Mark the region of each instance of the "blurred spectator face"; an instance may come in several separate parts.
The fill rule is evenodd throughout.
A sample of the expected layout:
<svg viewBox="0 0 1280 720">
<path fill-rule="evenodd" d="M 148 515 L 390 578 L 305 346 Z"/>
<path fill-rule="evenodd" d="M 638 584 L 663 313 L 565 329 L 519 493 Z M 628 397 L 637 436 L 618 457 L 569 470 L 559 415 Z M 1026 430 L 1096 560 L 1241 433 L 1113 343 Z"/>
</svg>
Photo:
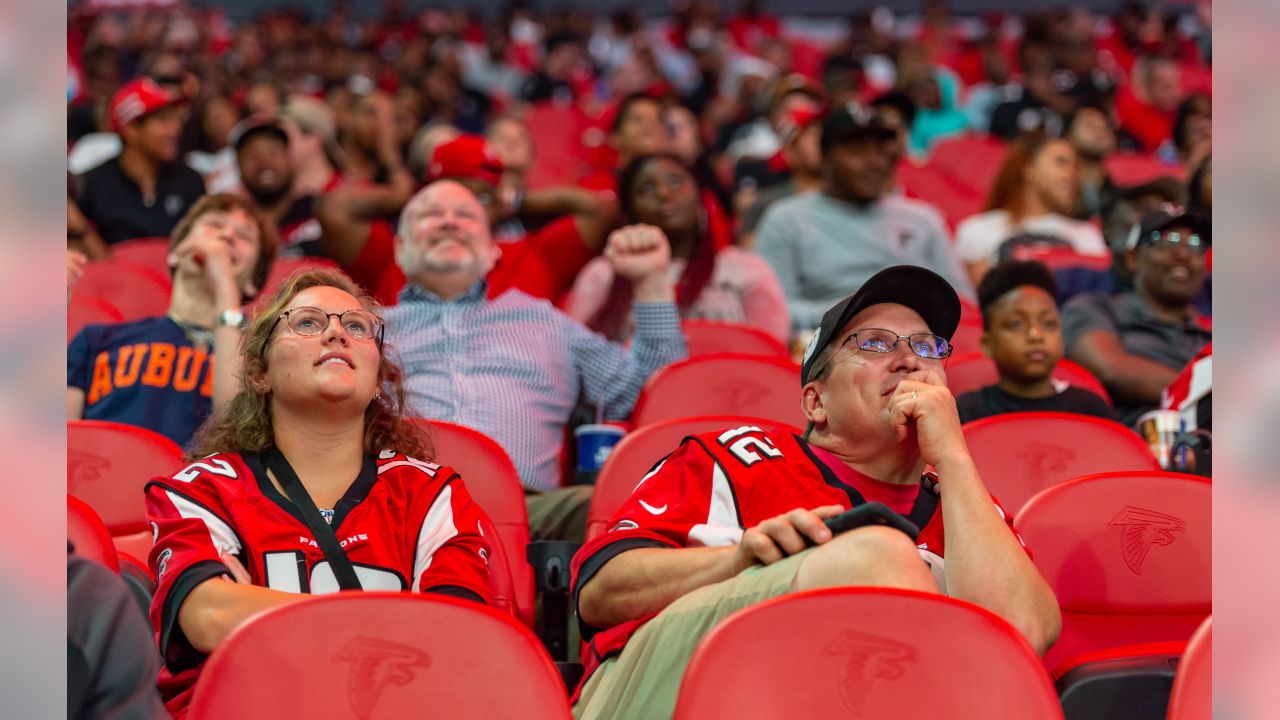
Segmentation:
<svg viewBox="0 0 1280 720">
<path fill-rule="evenodd" d="M 433 275 L 462 273 L 468 279 L 479 280 L 492 268 L 500 252 L 492 239 L 485 209 L 472 192 L 457 182 L 442 180 L 431 184 L 412 199 L 403 213 L 396 244 L 396 262 L 408 278 L 420 281 Z"/>
<path fill-rule="evenodd" d="M 1028 190 L 1037 194 L 1045 204 L 1056 212 L 1063 214 L 1069 213 L 1073 205 L 1078 189 L 1077 156 L 1071 145 L 1064 140 L 1054 140 L 1046 143 L 1035 156 L 1026 171 L 1026 179 Z"/>
<path fill-rule="evenodd" d="M 842 141 L 832 148 L 826 159 L 830 182 L 827 184 L 837 197 L 856 204 L 865 204 L 879 199 L 883 194 L 892 176 L 893 163 L 891 146 L 893 141 L 872 135 Z"/>
<path fill-rule="evenodd" d="M 259 83 L 250 87 L 246 94 L 245 104 L 248 114 L 261 116 L 273 119 L 278 116 L 281 102 L 280 94 L 273 85 L 266 83 Z"/>
<path fill-rule="evenodd" d="M 924 77 L 910 83 L 907 87 L 906 92 L 908 96 L 918 109 L 940 110 L 942 106 L 941 94 L 936 80 L 932 77 Z"/>
<path fill-rule="evenodd" d="M 1042 288 L 1025 284 L 1010 291 L 998 299 L 989 309 L 989 329 L 985 331 L 982 340 L 983 351 L 992 358 L 998 369 L 1000 376 L 1021 384 L 1031 384 L 1048 378 L 1063 355 L 1063 340 L 1058 309 L 1054 298 Z"/>
<path fill-rule="evenodd" d="M 400 147 L 407 147 L 412 141 L 422 123 L 424 99 L 420 92 L 412 88 L 400 88 L 395 94 L 393 100 L 393 108 L 397 142 Z"/>
<path fill-rule="evenodd" d="M 635 222 L 659 226 L 666 233 L 686 233 L 697 229 L 698 210 L 700 206 L 699 190 L 693 177 L 683 166 L 669 158 L 662 157 L 649 161 L 636 175 L 632 190 L 631 203 Z"/>
<path fill-rule="evenodd" d="M 583 48 L 577 42 L 564 42 L 559 44 L 547 54 L 543 68 L 547 76 L 556 79 L 567 79 L 574 68 L 583 58 Z"/>
<path fill-rule="evenodd" d="M 894 131 L 895 136 L 888 146 L 891 164 L 895 167 L 906 153 L 910 129 L 906 118 L 898 108 L 891 105 L 886 104 L 878 107 L 877 111 L 883 123 Z"/>
<path fill-rule="evenodd" d="M 821 124 L 815 122 L 807 126 L 799 132 L 787 149 L 787 159 L 790 167 L 815 177 L 821 172 L 822 162 L 822 154 L 820 145 L 821 131 Z"/>
<path fill-rule="evenodd" d="M 173 53 L 162 53 L 152 64 L 148 76 L 171 93 L 178 95 L 182 94 L 185 75 L 185 67 L 180 57 Z"/>
<path fill-rule="evenodd" d="M 1101 110 L 1094 108 L 1081 108 L 1068 131 L 1067 139 L 1080 157 L 1095 161 L 1100 160 L 1114 152 L 1116 144 L 1115 134 L 1107 118 Z"/>
<path fill-rule="evenodd" d="M 349 133 L 355 144 L 359 147 L 372 150 L 376 145 L 378 128 L 377 123 L 376 110 L 371 96 L 365 95 L 357 98 L 353 104 L 350 120 Z"/>
<path fill-rule="evenodd" d="M 201 122 L 201 130 L 209 142 L 210 146 L 216 150 L 227 146 L 229 137 L 235 125 L 239 120 L 239 116 L 234 104 L 227 97 L 215 96 L 209 100 L 204 109 L 204 113 Z"/>
<path fill-rule="evenodd" d="M 177 159 L 183 118 L 180 108 L 170 106 L 143 117 L 124 128 L 123 139 L 125 146 L 138 148 L 144 155 L 156 162 L 170 162 Z"/>
<path fill-rule="evenodd" d="M 169 251 L 171 255 L 188 243 L 210 240 L 226 244 L 229 249 L 232 268 L 239 286 L 243 290 L 251 286 L 261 249 L 261 230 L 254 218 L 243 210 L 237 208 L 229 211 L 211 210 L 202 214 L 196 219 L 187 235 Z"/>
<path fill-rule="evenodd" d="M 1157 242 L 1144 244 L 1127 252 L 1126 263 L 1133 273 L 1135 287 L 1161 304 L 1171 307 L 1185 306 L 1191 303 L 1201 290 L 1207 274 L 1206 248 L 1192 249 L 1185 242 L 1166 244 Z M 1161 234 L 1165 237 L 1177 232 L 1184 238 L 1193 232 L 1189 227 L 1172 226 Z"/>
<path fill-rule="evenodd" d="M 661 105 L 655 100 L 643 99 L 631 103 L 625 110 L 625 114 L 620 120 L 613 139 L 615 147 L 623 157 L 634 157 L 639 155 L 666 152 L 670 150 L 671 138 L 667 127 L 663 121 Z"/>
<path fill-rule="evenodd" d="M 1144 89 L 1149 103 L 1158 109 L 1168 112 L 1174 112 L 1183 99 L 1183 94 L 1180 73 L 1176 65 L 1168 60 L 1154 60 L 1147 70 Z"/>
<path fill-rule="evenodd" d="M 699 157 L 703 151 L 700 135 L 700 131 L 697 119 L 689 109 L 682 106 L 672 106 L 665 110 L 666 125 L 670 134 L 672 151 L 687 165 L 692 165 Z"/>
<path fill-rule="evenodd" d="M 261 132 L 244 140 L 237 153 L 237 161 L 242 184 L 259 205 L 271 205 L 288 194 L 293 183 L 293 168 L 288 147 L 276 137 Z"/>
<path fill-rule="evenodd" d="M 528 171 L 533 161 L 533 144 L 527 128 L 524 123 L 514 118 L 508 117 L 496 120 L 490 126 L 487 136 L 490 146 L 496 154 L 504 169 L 522 174 Z"/>
<path fill-rule="evenodd" d="M 1056 53 L 1060 64 L 1080 77 L 1087 77 L 1097 66 L 1097 53 L 1091 36 L 1086 34 L 1079 35 L 1074 34 L 1066 38 L 1058 45 Z"/>
</svg>

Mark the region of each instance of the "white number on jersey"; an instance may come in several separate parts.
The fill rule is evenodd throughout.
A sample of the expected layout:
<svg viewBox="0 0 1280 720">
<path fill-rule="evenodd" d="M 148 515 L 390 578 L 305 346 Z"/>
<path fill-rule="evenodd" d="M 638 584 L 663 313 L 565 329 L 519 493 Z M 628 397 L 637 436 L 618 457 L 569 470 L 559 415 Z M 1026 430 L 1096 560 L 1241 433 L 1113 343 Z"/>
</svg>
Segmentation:
<svg viewBox="0 0 1280 720">
<path fill-rule="evenodd" d="M 303 553 L 295 551 L 264 553 L 264 569 L 267 585 L 271 589 L 296 593 L 327 594 L 339 592 L 340 588 L 332 569 L 327 560 L 319 562 L 312 568 L 305 588 L 302 569 L 305 559 Z M 364 591 L 402 591 L 405 584 L 399 575 L 384 569 L 361 565 L 352 565 Z"/>
<path fill-rule="evenodd" d="M 764 459 L 760 453 L 771 458 L 781 458 L 782 454 L 767 437 L 763 437 L 761 428 L 751 426 L 744 426 L 722 433 L 717 439 L 718 443 L 725 447 L 740 461 L 748 467 Z M 747 433 L 762 433 L 759 436 Z"/>
<path fill-rule="evenodd" d="M 204 472 L 233 479 L 237 479 L 237 473 L 228 461 L 221 459 L 207 459 L 196 462 L 174 475 L 173 479 L 188 483 L 193 481 Z"/>
</svg>

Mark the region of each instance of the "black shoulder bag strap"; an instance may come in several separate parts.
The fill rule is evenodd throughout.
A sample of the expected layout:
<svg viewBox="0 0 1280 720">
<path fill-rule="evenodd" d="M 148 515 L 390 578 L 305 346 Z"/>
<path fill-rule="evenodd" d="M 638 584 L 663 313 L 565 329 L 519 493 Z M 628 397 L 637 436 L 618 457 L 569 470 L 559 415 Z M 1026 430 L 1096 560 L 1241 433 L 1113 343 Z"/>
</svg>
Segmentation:
<svg viewBox="0 0 1280 720">
<path fill-rule="evenodd" d="M 299 511 L 333 571 L 336 580 L 341 590 L 359 590 L 363 589 L 350 560 L 340 545 L 334 530 L 331 525 L 324 520 L 319 510 L 288 462 L 276 448 L 264 453 L 265 463 L 279 481 L 287 496 Z"/>
</svg>

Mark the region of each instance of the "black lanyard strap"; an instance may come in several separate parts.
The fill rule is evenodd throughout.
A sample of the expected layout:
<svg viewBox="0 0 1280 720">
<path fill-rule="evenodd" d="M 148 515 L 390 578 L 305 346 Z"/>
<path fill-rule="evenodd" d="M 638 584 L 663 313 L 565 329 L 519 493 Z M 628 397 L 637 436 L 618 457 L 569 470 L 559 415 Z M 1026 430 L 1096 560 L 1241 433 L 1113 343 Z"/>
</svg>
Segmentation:
<svg viewBox="0 0 1280 720">
<path fill-rule="evenodd" d="M 319 510 L 287 460 L 276 448 L 264 453 L 265 463 L 279 482 L 288 497 L 299 511 L 334 573 L 335 579 L 342 590 L 363 590 L 350 559 L 340 545 L 333 527 L 324 520 Z"/>
</svg>

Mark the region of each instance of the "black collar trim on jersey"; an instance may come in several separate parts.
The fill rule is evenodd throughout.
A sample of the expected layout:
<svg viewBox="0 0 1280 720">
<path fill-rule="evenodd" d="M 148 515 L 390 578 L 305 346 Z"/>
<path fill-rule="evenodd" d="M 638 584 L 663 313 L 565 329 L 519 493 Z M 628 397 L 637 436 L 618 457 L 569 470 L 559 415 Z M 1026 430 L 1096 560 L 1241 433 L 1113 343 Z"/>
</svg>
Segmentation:
<svg viewBox="0 0 1280 720">
<path fill-rule="evenodd" d="M 377 463 L 374 455 L 365 454 L 360 472 L 355 480 L 335 505 L 331 526 L 336 533 L 346 516 L 353 510 L 368 496 L 377 480 Z M 307 522 L 301 513 L 287 497 L 277 490 L 268 477 L 262 455 L 257 453 L 243 453 L 242 458 L 254 475 L 261 493 L 306 527 Z"/>
<path fill-rule="evenodd" d="M 921 486 L 911 510 L 907 517 L 918 527 L 923 529 L 933 517 L 939 506 L 940 498 L 936 491 L 936 476 L 926 472 L 921 478 Z M 845 493 L 849 498 L 852 508 L 867 503 L 866 499 L 854 488 L 841 481 L 830 467 L 813 453 L 808 442 L 799 435 L 793 433 L 796 442 L 818 469 L 827 484 Z"/>
</svg>

